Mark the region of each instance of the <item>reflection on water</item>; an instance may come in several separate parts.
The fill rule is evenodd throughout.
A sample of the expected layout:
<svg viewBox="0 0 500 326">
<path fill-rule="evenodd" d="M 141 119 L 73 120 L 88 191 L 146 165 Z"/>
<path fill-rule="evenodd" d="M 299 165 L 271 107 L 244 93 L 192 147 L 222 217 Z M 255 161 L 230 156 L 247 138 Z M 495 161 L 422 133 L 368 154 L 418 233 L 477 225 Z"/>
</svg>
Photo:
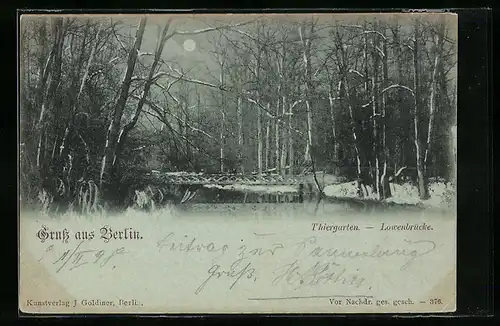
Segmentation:
<svg viewBox="0 0 500 326">
<path fill-rule="evenodd" d="M 250 191 L 244 191 L 223 189 L 211 188 L 204 188 L 204 187 L 197 190 L 197 195 L 189 202 L 194 204 L 203 203 L 232 203 L 239 204 L 262 203 L 301 203 L 305 201 L 314 201 L 317 196 L 313 193 L 307 194 L 299 194 L 298 192 L 290 193 L 266 193 Z"/>
<path fill-rule="evenodd" d="M 421 212 L 424 207 L 413 205 L 401 205 L 381 202 L 374 200 L 362 200 L 355 198 L 332 198 L 313 193 L 302 194 L 298 193 L 262 193 L 234 190 L 201 188 L 195 197 L 187 203 L 176 205 L 176 210 L 181 216 L 197 214 L 209 215 L 240 216 L 244 215 L 259 216 L 332 216 L 374 213 L 378 214 L 398 211 L 413 212 Z"/>
</svg>

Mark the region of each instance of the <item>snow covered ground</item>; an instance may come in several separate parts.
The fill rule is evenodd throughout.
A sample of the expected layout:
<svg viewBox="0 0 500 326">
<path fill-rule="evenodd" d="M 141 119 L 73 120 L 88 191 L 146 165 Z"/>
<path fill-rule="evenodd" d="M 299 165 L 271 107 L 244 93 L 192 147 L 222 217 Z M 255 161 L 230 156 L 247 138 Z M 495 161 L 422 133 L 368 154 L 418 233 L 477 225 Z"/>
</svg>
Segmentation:
<svg viewBox="0 0 500 326">
<path fill-rule="evenodd" d="M 455 188 L 451 183 L 439 182 L 434 182 L 429 185 L 429 190 L 430 198 L 426 200 L 420 200 L 417 187 L 411 184 L 390 184 L 392 197 L 385 200 L 385 202 L 399 204 L 422 205 L 430 207 L 452 208 L 455 204 Z M 214 188 L 224 190 L 228 190 L 272 194 L 282 194 L 295 193 L 299 190 L 296 187 L 287 185 L 242 185 L 236 184 L 234 185 L 206 185 L 207 188 Z M 358 198 L 357 191 L 357 183 L 355 181 L 326 186 L 324 192 L 326 196 L 338 198 Z M 371 186 L 366 186 L 369 195 L 364 198 L 373 199 L 378 199 L 377 195 L 373 193 Z"/>
<path fill-rule="evenodd" d="M 206 188 L 214 188 L 224 190 L 244 191 L 248 192 L 282 194 L 289 193 L 297 193 L 297 188 L 293 186 L 289 185 L 245 185 L 241 184 L 227 185 L 217 185 L 205 185 Z"/>
<path fill-rule="evenodd" d="M 419 197 L 418 190 L 416 186 L 409 184 L 403 184 L 403 185 L 391 183 L 390 185 L 392 197 L 385 200 L 387 202 L 402 204 L 420 204 L 431 207 L 444 207 L 442 208 L 454 207 L 455 203 L 455 188 L 451 183 L 437 182 L 429 184 L 429 190 L 430 198 L 426 200 L 421 200 Z M 351 182 L 328 186 L 324 188 L 325 195 L 338 198 L 357 198 L 357 185 L 355 181 Z M 373 199 L 377 199 L 377 195 L 373 193 L 371 186 L 366 186 L 368 193 L 367 198 Z"/>
</svg>

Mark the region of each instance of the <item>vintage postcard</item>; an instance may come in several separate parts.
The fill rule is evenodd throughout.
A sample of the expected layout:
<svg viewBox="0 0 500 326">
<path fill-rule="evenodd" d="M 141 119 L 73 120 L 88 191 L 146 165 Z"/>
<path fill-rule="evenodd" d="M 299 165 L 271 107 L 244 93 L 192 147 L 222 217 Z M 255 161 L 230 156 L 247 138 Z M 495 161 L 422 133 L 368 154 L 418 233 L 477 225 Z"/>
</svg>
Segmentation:
<svg viewBox="0 0 500 326">
<path fill-rule="evenodd" d="M 179 14 L 21 15 L 19 25 L 19 189 L 19 310 L 24 313 L 40 314 L 109 313 L 164 314 L 235 313 L 414 313 L 456 311 L 456 185 L 457 15 L 449 13 L 278 14 Z"/>
</svg>

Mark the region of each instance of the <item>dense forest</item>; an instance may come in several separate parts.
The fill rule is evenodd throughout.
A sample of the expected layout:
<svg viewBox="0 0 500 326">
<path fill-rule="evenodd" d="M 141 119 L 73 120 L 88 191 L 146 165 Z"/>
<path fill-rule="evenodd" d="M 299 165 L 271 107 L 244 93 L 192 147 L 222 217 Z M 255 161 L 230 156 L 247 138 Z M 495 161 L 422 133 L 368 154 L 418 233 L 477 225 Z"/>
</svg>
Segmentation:
<svg viewBox="0 0 500 326">
<path fill-rule="evenodd" d="M 366 185 L 370 185 L 382 200 L 391 196 L 389 184 L 397 179 L 417 185 L 420 197 L 427 198 L 429 180 L 436 178 L 453 179 L 451 129 L 455 125 L 457 45 L 453 15 L 366 15 L 362 16 L 322 15 L 279 16 L 233 15 L 223 21 L 204 16 L 205 23 L 190 29 L 189 21 L 196 21 L 199 17 L 183 16 L 129 18 L 111 17 L 88 18 L 72 16 L 26 17 L 22 19 L 20 33 L 20 130 L 21 196 L 25 203 L 57 198 L 80 207 L 88 205 L 90 196 L 118 206 L 129 187 L 148 170 L 218 173 L 257 173 L 298 174 L 322 171 L 357 181 L 360 197 L 364 196 Z M 168 55 L 170 40 L 189 40 L 198 46 L 186 50 L 203 53 L 203 62 Z"/>
</svg>

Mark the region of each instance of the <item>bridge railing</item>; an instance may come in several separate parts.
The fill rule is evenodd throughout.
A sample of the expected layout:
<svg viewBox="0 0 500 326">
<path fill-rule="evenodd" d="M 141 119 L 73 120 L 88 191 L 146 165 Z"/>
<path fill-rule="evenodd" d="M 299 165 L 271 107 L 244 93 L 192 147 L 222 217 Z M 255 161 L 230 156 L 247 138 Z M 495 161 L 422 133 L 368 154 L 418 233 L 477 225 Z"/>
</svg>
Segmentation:
<svg viewBox="0 0 500 326">
<path fill-rule="evenodd" d="M 262 185 L 266 184 L 270 185 L 275 184 L 298 184 L 304 182 L 304 177 L 300 176 L 296 176 L 273 174 L 208 174 L 200 173 L 170 172 L 166 173 L 153 171 L 155 172 L 146 174 L 150 177 L 152 177 L 166 183 L 183 184 L 244 184 Z"/>
</svg>

